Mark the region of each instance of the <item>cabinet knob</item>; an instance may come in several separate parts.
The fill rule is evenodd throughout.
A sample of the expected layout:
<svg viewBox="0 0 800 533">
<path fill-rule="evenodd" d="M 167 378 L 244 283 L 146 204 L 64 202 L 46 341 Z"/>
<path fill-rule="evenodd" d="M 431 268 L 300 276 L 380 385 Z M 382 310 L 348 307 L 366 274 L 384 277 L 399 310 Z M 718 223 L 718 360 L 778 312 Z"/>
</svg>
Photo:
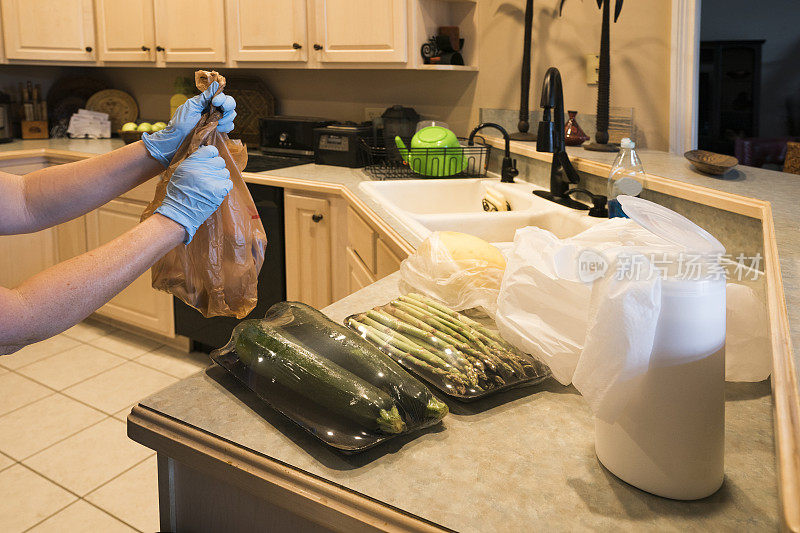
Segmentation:
<svg viewBox="0 0 800 533">
<path fill-rule="evenodd" d="M 164 48 L 160 46 L 156 46 L 156 51 L 162 52 L 166 50 Z"/>
<path fill-rule="evenodd" d="M 292 44 L 292 47 L 296 50 L 298 50 L 302 48 L 302 45 L 296 42 Z"/>
<path fill-rule="evenodd" d="M 148 47 L 144 45 L 142 45 L 141 48 L 141 50 L 146 52 L 149 51 L 150 51 L 150 47 Z"/>
<path fill-rule="evenodd" d="M 313 221 L 313 222 L 317 223 L 321 221 L 323 219 L 323 215 L 319 214 L 315 214 L 311 217 Z"/>
<path fill-rule="evenodd" d="M 322 50 L 323 48 L 323 46 L 319 44 L 314 44 L 313 47 L 316 50 Z"/>
<path fill-rule="evenodd" d="M 86 48 L 85 46 L 85 51 L 88 52 L 92 52 L 93 48 L 91 46 L 87 46 Z"/>
</svg>

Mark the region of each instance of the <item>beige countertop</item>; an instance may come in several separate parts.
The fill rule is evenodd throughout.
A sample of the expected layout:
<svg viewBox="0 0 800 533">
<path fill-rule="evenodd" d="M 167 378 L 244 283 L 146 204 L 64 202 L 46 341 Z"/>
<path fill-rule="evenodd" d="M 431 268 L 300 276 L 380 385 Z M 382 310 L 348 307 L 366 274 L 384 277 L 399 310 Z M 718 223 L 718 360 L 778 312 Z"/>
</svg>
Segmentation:
<svg viewBox="0 0 800 533">
<path fill-rule="evenodd" d="M 549 530 L 635 530 L 682 531 L 775 530 L 778 526 L 778 504 L 769 382 L 753 384 L 728 384 L 726 408 L 726 478 L 723 487 L 712 497 L 694 502 L 680 502 L 653 496 L 623 483 L 602 467 L 594 454 L 592 416 L 586 404 L 573 387 L 565 387 L 551 379 L 538 386 L 504 392 L 481 401 L 465 404 L 448 400 L 451 412 L 441 425 L 389 441 L 363 453 L 347 457 L 334 451 L 287 419 L 273 411 L 219 367 L 212 367 L 139 402 L 141 406 L 204 431 L 210 438 L 222 440 L 432 522 L 454 530 L 468 532 Z M 388 301 L 400 293 L 396 273 L 322 310 L 338 322 L 345 316 Z"/>
</svg>

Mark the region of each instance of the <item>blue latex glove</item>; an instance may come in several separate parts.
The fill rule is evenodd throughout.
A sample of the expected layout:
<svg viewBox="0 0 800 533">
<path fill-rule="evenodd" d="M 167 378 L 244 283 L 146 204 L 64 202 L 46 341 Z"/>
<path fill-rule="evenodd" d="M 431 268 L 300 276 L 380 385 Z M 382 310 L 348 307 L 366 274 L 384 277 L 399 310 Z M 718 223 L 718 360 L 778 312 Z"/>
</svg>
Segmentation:
<svg viewBox="0 0 800 533">
<path fill-rule="evenodd" d="M 226 134 L 234 129 L 233 121 L 236 115 L 235 109 L 236 105 L 235 99 L 222 93 L 212 98 L 219 86 L 218 82 L 213 82 L 206 91 L 188 100 L 178 108 L 165 129 L 154 133 L 142 135 L 142 139 L 150 155 L 167 167 L 186 136 L 197 124 L 203 112 L 208 107 L 209 101 L 214 106 L 221 108 L 223 115 L 218 123 L 217 130 Z"/>
<path fill-rule="evenodd" d="M 217 148 L 211 145 L 202 147 L 182 161 L 173 174 L 166 188 L 166 196 L 155 212 L 171 219 L 185 228 L 187 236 L 183 244 L 188 244 L 201 224 L 216 210 L 230 191 L 233 185 L 224 161 L 219 155 Z"/>
</svg>

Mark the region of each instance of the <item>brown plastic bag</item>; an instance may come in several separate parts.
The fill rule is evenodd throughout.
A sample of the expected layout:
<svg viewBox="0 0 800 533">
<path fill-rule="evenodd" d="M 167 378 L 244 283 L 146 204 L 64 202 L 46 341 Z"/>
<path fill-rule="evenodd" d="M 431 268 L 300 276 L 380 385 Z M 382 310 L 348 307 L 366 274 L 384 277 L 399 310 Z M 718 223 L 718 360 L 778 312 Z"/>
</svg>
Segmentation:
<svg viewBox="0 0 800 533">
<path fill-rule="evenodd" d="M 180 245 L 169 252 L 152 267 L 152 287 L 171 293 L 199 311 L 206 317 L 217 316 L 245 317 L 257 304 L 257 279 L 264 260 L 264 253 L 267 241 L 266 234 L 251 196 L 240 173 L 247 163 L 247 148 L 238 140 L 230 140 L 227 134 L 218 132 L 216 128 L 222 114 L 217 108 L 205 112 L 176 153 L 157 186 L 155 197 L 142 214 L 142 220 L 150 216 L 164 199 L 167 185 L 174 171 L 183 160 L 203 145 L 214 145 L 226 163 L 234 187 L 217 210 L 201 225 L 189 245 Z M 225 78 L 216 72 L 196 71 L 195 78 L 197 87 L 202 93 L 214 80 L 219 83 L 219 93 L 225 87 Z"/>
</svg>

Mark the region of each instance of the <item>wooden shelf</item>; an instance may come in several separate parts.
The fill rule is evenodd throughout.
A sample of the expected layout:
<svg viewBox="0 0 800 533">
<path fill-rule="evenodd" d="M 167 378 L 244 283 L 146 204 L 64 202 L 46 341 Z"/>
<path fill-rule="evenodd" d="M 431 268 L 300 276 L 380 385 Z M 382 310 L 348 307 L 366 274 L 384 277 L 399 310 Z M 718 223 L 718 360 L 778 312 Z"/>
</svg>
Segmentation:
<svg viewBox="0 0 800 533">
<path fill-rule="evenodd" d="M 479 70 L 477 66 L 473 65 L 446 65 L 426 64 L 422 64 L 417 67 L 420 70 L 427 70 L 450 71 L 459 71 L 476 72 Z"/>
</svg>

